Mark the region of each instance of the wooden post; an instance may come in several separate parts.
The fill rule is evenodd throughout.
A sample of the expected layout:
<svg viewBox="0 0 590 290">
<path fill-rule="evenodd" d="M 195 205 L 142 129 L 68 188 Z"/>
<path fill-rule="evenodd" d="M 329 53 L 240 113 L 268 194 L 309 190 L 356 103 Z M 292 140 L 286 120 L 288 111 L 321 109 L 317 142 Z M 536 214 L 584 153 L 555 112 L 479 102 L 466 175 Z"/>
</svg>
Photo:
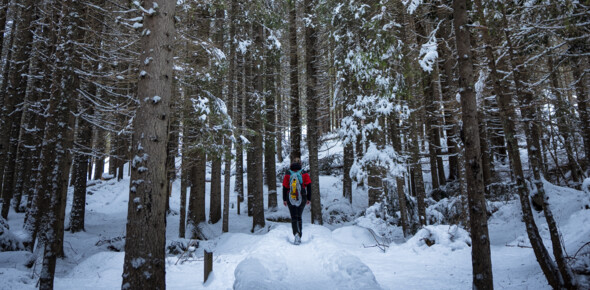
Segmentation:
<svg viewBox="0 0 590 290">
<path fill-rule="evenodd" d="M 210 273 L 212 272 L 213 264 L 213 253 L 206 250 L 204 250 L 204 282 L 202 283 L 206 283 Z"/>
</svg>

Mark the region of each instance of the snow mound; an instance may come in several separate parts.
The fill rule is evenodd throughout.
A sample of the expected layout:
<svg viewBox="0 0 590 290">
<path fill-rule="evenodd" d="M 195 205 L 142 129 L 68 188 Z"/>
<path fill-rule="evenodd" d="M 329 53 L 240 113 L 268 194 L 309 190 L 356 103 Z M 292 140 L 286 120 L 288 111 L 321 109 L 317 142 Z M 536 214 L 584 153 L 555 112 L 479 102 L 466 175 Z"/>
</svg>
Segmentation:
<svg viewBox="0 0 590 290">
<path fill-rule="evenodd" d="M 87 279 L 96 279 L 96 283 L 100 283 L 101 278 L 96 274 L 101 272 L 101 276 L 115 278 L 120 280 L 122 271 L 123 271 L 124 252 L 117 253 L 115 252 L 100 252 L 89 257 L 74 268 L 66 277 L 80 279 L 82 278 Z"/>
<path fill-rule="evenodd" d="M 36 285 L 38 279 L 32 279 L 28 272 L 12 268 L 3 268 L 0 274 L 1 279 L 0 285 L 0 289 L 12 289 L 27 290 L 29 289 L 34 290 L 38 289 Z"/>
<path fill-rule="evenodd" d="M 0 252 L 11 251 L 24 250 L 24 247 L 21 241 L 10 231 L 8 223 L 0 216 Z"/>
<path fill-rule="evenodd" d="M 289 289 L 281 284 L 280 280 L 272 275 L 268 268 L 264 266 L 263 262 L 257 258 L 251 257 L 243 260 L 237 266 L 234 273 L 235 279 L 233 288 L 237 290 L 258 289 L 262 290 L 283 289 Z"/>
<path fill-rule="evenodd" d="M 324 262 L 324 268 L 329 271 L 329 275 L 332 279 L 337 289 L 382 289 L 370 268 L 357 257 L 350 255 L 335 254 Z"/>
<path fill-rule="evenodd" d="M 360 247 L 374 245 L 376 241 L 367 229 L 357 226 L 347 226 L 336 229 L 332 232 L 332 237 L 338 242 L 343 244 L 354 245 Z"/>
<path fill-rule="evenodd" d="M 453 251 L 463 249 L 471 246 L 471 239 L 468 232 L 461 228 L 455 225 L 450 226 L 448 225 L 431 225 L 423 228 L 416 233 L 412 238 L 408 240 L 407 245 L 408 245 L 414 248 L 420 248 L 422 249 L 430 247 L 437 248 L 448 248 Z"/>
<path fill-rule="evenodd" d="M 354 212 L 351 205 L 348 201 L 334 200 L 333 202 L 328 204 L 323 211 L 323 220 L 328 224 L 334 225 L 339 224 L 343 224 L 350 221 L 354 218 Z"/>
<path fill-rule="evenodd" d="M 23 270 L 28 269 L 34 263 L 36 256 L 32 253 L 28 251 L 9 251 L 0 253 L 0 268 L 15 268 Z"/>
<path fill-rule="evenodd" d="M 586 178 L 583 182 L 582 186 L 582 190 L 587 194 L 590 194 L 590 178 Z"/>
</svg>

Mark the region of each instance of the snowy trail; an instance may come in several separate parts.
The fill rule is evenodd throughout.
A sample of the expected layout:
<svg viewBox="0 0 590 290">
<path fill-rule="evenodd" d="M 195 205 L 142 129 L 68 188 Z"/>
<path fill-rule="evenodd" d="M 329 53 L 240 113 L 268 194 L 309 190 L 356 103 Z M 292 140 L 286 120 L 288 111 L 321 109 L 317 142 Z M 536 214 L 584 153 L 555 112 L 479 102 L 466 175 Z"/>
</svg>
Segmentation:
<svg viewBox="0 0 590 290">
<path fill-rule="evenodd" d="M 281 225 L 267 234 L 258 244 L 248 257 L 236 267 L 235 276 L 237 283 L 233 285 L 238 289 L 251 289 L 253 284 L 259 282 L 259 275 L 248 276 L 247 272 L 252 271 L 256 264 L 267 269 L 255 272 L 268 272 L 269 276 L 264 279 L 268 284 L 268 289 L 276 289 L 276 287 L 287 289 L 301 288 L 306 289 L 340 289 L 344 288 L 373 289 L 380 288 L 368 266 L 342 248 L 336 245 L 330 230 L 320 226 L 306 225 L 302 239 L 301 245 L 294 245 L 290 227 Z"/>
<path fill-rule="evenodd" d="M 422 231 L 409 240 L 391 244 L 386 253 L 373 246 L 375 241 L 367 229 L 351 223 L 320 226 L 310 224 L 310 214 L 308 209 L 304 212 L 302 245 L 294 245 L 291 224 L 268 222 L 270 231 L 250 234 L 251 218 L 244 214 L 238 215 L 233 206 L 230 211 L 230 233 L 221 234 L 221 222 L 209 226 L 219 237 L 201 242 L 193 257 L 185 261 L 171 254 L 166 260 L 166 281 L 168 289 L 451 289 L 471 289 L 471 249 L 457 231 L 454 235 L 458 239 L 448 240 L 449 226 L 440 225 L 429 228 L 435 235 L 446 237 L 430 247 L 424 244 Z M 129 181 L 125 178 L 122 182 L 108 181 L 91 188 L 88 196 L 86 232 L 73 234 L 66 231 L 66 259 L 58 261 L 54 289 L 120 289 L 124 255 L 111 247 L 122 249 L 126 219 Z M 512 200 L 504 203 L 489 220 L 494 278 L 495 289 L 550 289 L 535 259 L 524 230 L 518 201 Z M 590 196 L 582 192 L 546 183 L 548 196 L 556 201 L 553 206 L 569 252 L 574 252 L 589 239 Z M 27 252 L 0 252 L 0 289 L 35 289 L 36 277 L 23 263 L 32 255 Z M 322 176 L 322 200 L 331 201 L 327 206 L 331 208 L 343 207 L 337 200 L 342 193 L 333 176 Z M 190 240 L 178 238 L 178 215 L 168 215 L 167 243 L 180 242 L 187 244 Z M 203 283 L 203 248 L 214 252 L 213 271 L 207 283 Z M 16 235 L 21 234 L 24 215 L 10 212 L 9 222 Z M 546 245 L 550 245 L 547 227 L 541 213 L 534 213 Z M 173 211 L 179 208 L 179 182 L 174 182 L 170 204 Z M 268 215 L 289 216 L 285 207 L 275 212 L 267 212 Z M 367 200 L 357 196 L 356 204 L 365 204 Z M 71 202 L 71 194 L 68 201 L 68 209 Z"/>
<path fill-rule="evenodd" d="M 202 284 L 202 275 L 203 267 L 201 262 L 192 262 L 188 265 L 170 265 L 170 260 L 167 269 L 167 285 L 172 289 L 178 289 L 190 284 L 197 288 L 218 289 L 227 289 L 233 287 L 237 289 L 381 289 L 369 267 L 358 258 L 339 246 L 332 236 L 332 232 L 324 227 L 305 224 L 301 245 L 294 245 L 290 225 L 279 225 L 267 234 L 263 235 L 229 234 L 221 238 L 214 246 L 224 253 L 214 257 L 213 274 L 206 284 Z M 189 278 L 195 283 L 187 281 L 187 271 L 199 274 Z"/>
</svg>

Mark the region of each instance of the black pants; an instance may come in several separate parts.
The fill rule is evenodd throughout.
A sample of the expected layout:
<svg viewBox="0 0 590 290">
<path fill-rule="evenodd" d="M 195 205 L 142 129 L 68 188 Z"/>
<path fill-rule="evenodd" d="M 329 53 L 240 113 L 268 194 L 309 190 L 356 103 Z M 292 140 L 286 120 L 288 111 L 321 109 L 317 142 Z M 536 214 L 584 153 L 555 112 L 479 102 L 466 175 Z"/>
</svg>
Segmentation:
<svg viewBox="0 0 590 290">
<path fill-rule="evenodd" d="M 290 212 L 292 225 L 293 235 L 299 234 L 300 238 L 302 235 L 302 214 L 306 203 L 304 199 L 301 204 L 299 206 L 295 206 L 288 203 L 288 207 Z"/>
</svg>

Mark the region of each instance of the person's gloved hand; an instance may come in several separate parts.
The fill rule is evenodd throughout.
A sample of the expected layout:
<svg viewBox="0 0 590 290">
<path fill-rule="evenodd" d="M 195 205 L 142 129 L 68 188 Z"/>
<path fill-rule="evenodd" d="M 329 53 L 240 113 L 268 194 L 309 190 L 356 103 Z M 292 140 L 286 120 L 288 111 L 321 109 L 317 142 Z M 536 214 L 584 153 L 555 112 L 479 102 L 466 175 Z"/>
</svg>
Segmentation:
<svg viewBox="0 0 590 290">
<path fill-rule="evenodd" d="M 285 207 L 286 205 L 287 207 L 287 202 L 286 201 L 283 202 Z"/>
<path fill-rule="evenodd" d="M 306 205 L 310 205 L 311 203 L 311 201 L 307 200 L 306 203 Z"/>
</svg>

